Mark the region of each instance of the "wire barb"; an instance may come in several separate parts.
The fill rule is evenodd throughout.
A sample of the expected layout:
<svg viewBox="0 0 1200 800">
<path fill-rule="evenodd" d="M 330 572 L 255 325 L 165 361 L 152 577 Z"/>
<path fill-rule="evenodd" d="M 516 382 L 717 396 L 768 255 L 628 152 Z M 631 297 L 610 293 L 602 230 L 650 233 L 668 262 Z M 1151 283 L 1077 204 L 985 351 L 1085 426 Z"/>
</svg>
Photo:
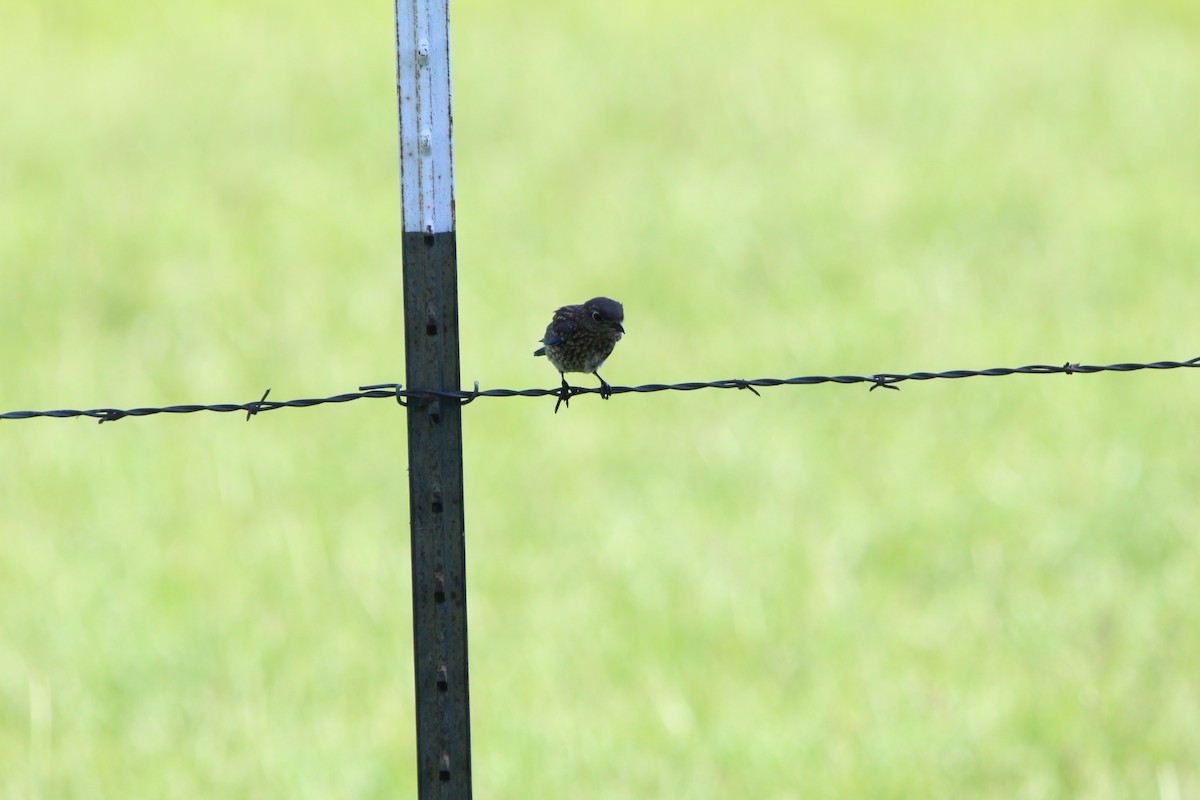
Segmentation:
<svg viewBox="0 0 1200 800">
<path fill-rule="evenodd" d="M 247 404 L 247 409 L 246 422 L 250 421 L 251 417 L 253 416 L 263 409 L 263 404 L 266 400 L 271 390 L 269 387 L 264 393 L 259 401 Z"/>
<path fill-rule="evenodd" d="M 480 390 L 478 380 L 472 390 L 404 389 L 400 383 L 385 383 L 361 386 L 357 392 L 322 398 L 268 401 L 269 388 L 259 401 L 240 404 L 194 405 L 126 409 L 101 408 L 86 410 L 66 409 L 39 411 L 17 411 L 0 413 L 0 420 L 20 420 L 41 417 L 59 418 L 90 417 L 101 423 L 162 413 L 178 414 L 205 411 L 224 413 L 234 411 L 246 412 L 248 420 L 259 413 L 284 408 L 306 408 L 329 403 L 343 403 L 366 398 L 392 398 L 403 407 L 413 400 L 422 403 L 444 400 L 453 400 L 465 405 L 481 397 L 556 397 L 555 412 L 576 395 L 604 393 L 604 389 L 567 385 L 564 379 L 563 385 L 552 389 L 498 389 Z M 871 392 L 880 387 L 899 391 L 899 383 L 910 380 L 956 379 L 970 377 L 998 377 L 1014 375 L 1086 374 L 1186 368 L 1200 368 L 1200 356 L 1186 361 L 1161 361 L 1145 363 L 1123 363 L 1099 366 L 1066 361 L 1062 366 L 1045 365 L 977 370 L 954 370 L 942 372 L 880 373 L 865 375 L 807 376 L 790 378 L 728 379 L 718 381 L 607 387 L 607 394 L 648 393 L 667 391 L 692 391 L 708 388 L 748 390 L 761 397 L 756 388 L 805 385 L 869 383 Z"/>
<path fill-rule="evenodd" d="M 740 390 L 748 390 L 758 397 L 761 397 L 761 395 L 748 380 L 741 379 L 735 379 L 732 383 Z"/>
<path fill-rule="evenodd" d="M 870 375 L 865 377 L 874 384 L 867 391 L 872 392 L 878 388 L 884 388 L 899 391 L 900 387 L 893 384 L 898 376 Z"/>
</svg>

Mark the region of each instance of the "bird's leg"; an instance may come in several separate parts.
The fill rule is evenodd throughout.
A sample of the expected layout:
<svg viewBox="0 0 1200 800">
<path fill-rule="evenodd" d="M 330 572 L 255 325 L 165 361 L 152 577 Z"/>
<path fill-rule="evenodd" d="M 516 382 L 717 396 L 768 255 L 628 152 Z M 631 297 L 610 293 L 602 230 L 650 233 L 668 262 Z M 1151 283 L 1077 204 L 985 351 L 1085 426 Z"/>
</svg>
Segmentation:
<svg viewBox="0 0 1200 800">
<path fill-rule="evenodd" d="M 559 405 L 564 404 L 569 408 L 569 400 L 571 393 L 571 388 L 565 378 L 565 373 L 560 373 L 562 383 L 557 402 L 555 406 L 555 414 L 558 411 Z"/>
<path fill-rule="evenodd" d="M 610 385 L 599 375 L 598 371 L 594 371 L 593 373 L 599 380 L 601 385 L 600 390 L 601 397 L 606 400 L 610 397 L 612 393 Z"/>
</svg>

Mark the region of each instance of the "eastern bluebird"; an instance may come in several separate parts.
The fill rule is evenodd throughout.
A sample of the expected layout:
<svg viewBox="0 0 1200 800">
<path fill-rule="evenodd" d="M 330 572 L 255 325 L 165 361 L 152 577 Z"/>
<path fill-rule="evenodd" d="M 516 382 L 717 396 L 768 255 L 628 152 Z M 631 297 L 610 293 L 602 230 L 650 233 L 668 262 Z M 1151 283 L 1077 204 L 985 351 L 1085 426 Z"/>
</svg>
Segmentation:
<svg viewBox="0 0 1200 800">
<path fill-rule="evenodd" d="M 600 380 L 601 395 L 605 400 L 611 395 L 611 386 L 597 373 L 624 333 L 622 304 L 606 297 L 596 297 L 581 305 L 570 305 L 558 308 L 541 341 L 544 346 L 535 351 L 534 356 L 546 356 L 562 377 L 562 392 L 555 407 L 557 413 L 559 403 L 569 402 L 570 387 L 565 378 L 567 372 L 592 373 Z"/>
</svg>

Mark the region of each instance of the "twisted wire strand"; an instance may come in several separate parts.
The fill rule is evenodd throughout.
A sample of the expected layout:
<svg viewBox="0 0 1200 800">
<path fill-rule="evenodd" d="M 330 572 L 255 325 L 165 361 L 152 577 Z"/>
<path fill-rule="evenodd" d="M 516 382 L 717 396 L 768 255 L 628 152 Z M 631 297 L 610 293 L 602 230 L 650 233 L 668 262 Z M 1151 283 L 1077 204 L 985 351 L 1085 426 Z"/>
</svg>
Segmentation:
<svg viewBox="0 0 1200 800">
<path fill-rule="evenodd" d="M 285 408 L 307 408 L 330 403 L 344 403 L 367 398 L 374 399 L 391 398 L 402 405 L 412 402 L 455 401 L 465 405 L 479 398 L 533 397 L 554 396 L 560 401 L 582 394 L 600 394 L 602 389 L 588 387 L 512 389 L 498 388 L 481 391 L 476 381 L 473 391 L 460 390 L 406 389 L 400 384 L 386 383 L 359 387 L 359 391 L 326 397 L 280 401 L 268 400 L 269 388 L 259 401 L 237 404 L 200 405 L 196 404 L 123 409 L 99 408 L 85 410 L 67 409 L 36 411 L 16 411 L 0 413 L 0 419 L 17 420 L 45 417 L 54 418 L 94 417 L 100 423 L 159 414 L 184 414 L 204 411 L 221 413 L 245 412 L 247 421 L 258 413 Z M 1107 365 L 1090 365 L 1068 362 L 1060 366 L 1043 365 L 977 370 L 954 370 L 939 372 L 883 373 L 864 375 L 807 376 L 788 378 L 731 379 L 713 381 L 609 387 L 611 394 L 693 391 L 703 389 L 729 389 L 748 390 L 759 396 L 758 388 L 831 383 L 845 385 L 867 383 L 872 391 L 878 388 L 898 390 L 901 382 L 976 377 L 997 377 L 1015 375 L 1090 374 L 1104 372 L 1126 372 L 1200 367 L 1200 356 L 1186 361 L 1160 361 L 1145 363 L 1122 363 Z"/>
</svg>

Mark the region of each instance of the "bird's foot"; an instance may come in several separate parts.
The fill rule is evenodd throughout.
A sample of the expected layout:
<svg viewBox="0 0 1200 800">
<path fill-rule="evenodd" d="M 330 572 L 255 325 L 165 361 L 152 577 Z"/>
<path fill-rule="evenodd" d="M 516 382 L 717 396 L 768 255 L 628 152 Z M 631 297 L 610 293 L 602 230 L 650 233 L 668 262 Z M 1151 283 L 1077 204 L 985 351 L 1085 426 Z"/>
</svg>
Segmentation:
<svg viewBox="0 0 1200 800">
<path fill-rule="evenodd" d="M 607 400 L 612 394 L 612 388 L 596 371 L 595 376 L 600 380 L 600 394 L 603 400 Z"/>
<path fill-rule="evenodd" d="M 572 393 L 572 388 L 565 379 L 565 375 L 563 375 L 561 387 L 558 393 L 558 399 L 556 403 L 554 413 L 557 413 L 560 405 L 566 405 L 569 409 L 569 399 Z"/>
</svg>

